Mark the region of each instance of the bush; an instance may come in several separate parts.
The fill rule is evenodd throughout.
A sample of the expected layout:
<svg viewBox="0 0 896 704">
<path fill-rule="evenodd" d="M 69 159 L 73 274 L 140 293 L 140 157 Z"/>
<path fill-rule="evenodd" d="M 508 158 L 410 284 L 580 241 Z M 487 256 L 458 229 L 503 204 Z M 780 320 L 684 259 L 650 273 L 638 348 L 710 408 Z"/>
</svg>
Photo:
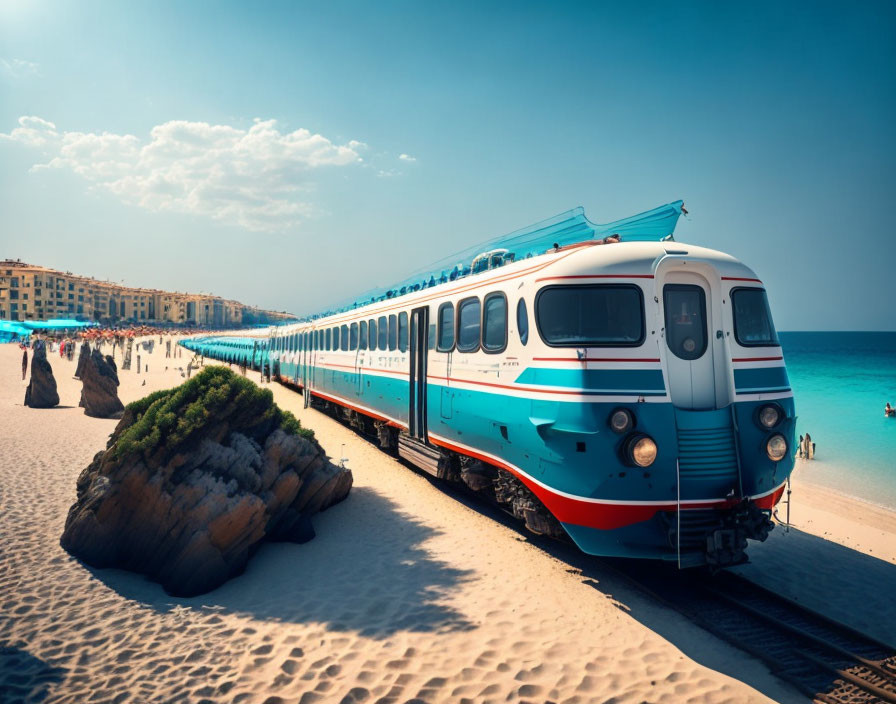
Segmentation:
<svg viewBox="0 0 896 704">
<path fill-rule="evenodd" d="M 277 426 L 287 433 L 314 439 L 313 431 L 303 428 L 292 413 L 280 409 L 273 401 L 273 394 L 222 366 L 211 366 L 178 387 L 153 393 L 128 405 L 121 423 L 111 438 L 109 446 L 116 459 L 132 453 L 148 454 L 162 451 L 167 454 L 176 452 L 199 442 L 210 423 L 236 430 L 261 443 Z"/>
</svg>

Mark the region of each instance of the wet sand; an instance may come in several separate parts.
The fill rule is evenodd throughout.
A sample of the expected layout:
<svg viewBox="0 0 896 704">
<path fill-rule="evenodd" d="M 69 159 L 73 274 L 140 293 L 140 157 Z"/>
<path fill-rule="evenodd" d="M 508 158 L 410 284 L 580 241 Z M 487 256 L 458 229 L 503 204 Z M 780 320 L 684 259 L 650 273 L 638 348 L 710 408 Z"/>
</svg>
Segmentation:
<svg viewBox="0 0 896 704">
<path fill-rule="evenodd" d="M 314 519 L 318 536 L 306 545 L 266 544 L 253 558 L 246 573 L 206 596 L 176 599 L 143 577 L 117 570 L 91 571 L 61 549 L 58 542 L 68 509 L 75 497 L 75 478 L 104 444 L 117 421 L 87 418 L 77 406 L 81 384 L 71 378 L 75 364 L 50 355 L 63 407 L 50 410 L 25 409 L 20 350 L 14 344 L 0 346 L 0 701 L 86 702 L 405 702 L 409 701 L 700 702 L 804 701 L 794 690 L 771 675 L 763 665 L 640 595 L 598 561 L 530 537 L 487 507 L 440 488 L 325 415 L 303 408 L 300 395 L 271 383 L 278 404 L 296 413 L 334 459 L 346 458 L 356 481 L 349 499 Z M 894 514 L 873 515 L 849 499 L 834 501 L 796 483 L 790 533 L 777 528 L 767 544 L 752 546 L 753 564 L 740 568 L 745 574 L 842 611 L 861 584 L 874 582 L 891 595 L 896 565 Z M 178 384 L 189 354 L 168 361 L 157 343 L 147 374 L 122 370 L 121 399 L 127 403 L 154 390 Z M 848 615 L 886 630 L 895 622 L 892 606 L 861 592 L 873 607 L 889 610 Z"/>
</svg>

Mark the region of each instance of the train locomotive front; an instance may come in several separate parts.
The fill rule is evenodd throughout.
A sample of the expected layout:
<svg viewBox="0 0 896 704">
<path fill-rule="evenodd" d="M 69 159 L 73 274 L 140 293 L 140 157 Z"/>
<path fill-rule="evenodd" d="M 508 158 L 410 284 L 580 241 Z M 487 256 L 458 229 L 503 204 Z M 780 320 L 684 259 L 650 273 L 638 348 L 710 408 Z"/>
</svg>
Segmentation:
<svg viewBox="0 0 896 704">
<path fill-rule="evenodd" d="M 533 312 L 538 334 L 526 350 L 526 368 L 515 380 L 530 390 L 524 403 L 511 402 L 526 419 L 517 423 L 525 448 L 503 454 L 519 462 L 512 467 L 585 553 L 674 560 L 681 566 L 735 564 L 744 560 L 747 539 L 764 540 L 772 527 L 771 514 L 792 471 L 795 423 L 793 398 L 762 282 L 749 268 L 723 253 L 679 243 L 631 243 L 584 249 L 537 275 L 526 303 Z"/>
<path fill-rule="evenodd" d="M 793 468 L 795 420 L 793 398 L 763 284 L 752 270 L 729 255 L 705 248 L 658 239 L 605 244 L 599 238 L 514 259 L 505 248 L 478 255 L 472 268 L 406 287 L 318 318 L 273 330 L 267 338 L 223 338 L 188 341 L 185 345 L 214 358 L 252 364 L 262 357 L 279 379 L 301 388 L 307 401 L 323 404 L 413 464 L 443 479 L 460 482 L 509 509 L 535 532 L 569 536 L 586 554 L 670 560 L 683 567 L 744 562 L 747 540 L 764 540 L 773 524 L 771 516 Z M 681 202 L 612 225 L 632 228 L 656 221 L 656 213 L 677 219 Z M 548 226 L 568 230 L 570 220 L 555 220 Z"/>
</svg>

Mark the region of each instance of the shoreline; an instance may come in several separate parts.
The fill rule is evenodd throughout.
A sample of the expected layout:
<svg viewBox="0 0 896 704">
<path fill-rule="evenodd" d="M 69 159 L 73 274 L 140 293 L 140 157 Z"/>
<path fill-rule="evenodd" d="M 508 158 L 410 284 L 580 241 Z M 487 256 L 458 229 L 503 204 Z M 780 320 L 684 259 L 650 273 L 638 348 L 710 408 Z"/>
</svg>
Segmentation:
<svg viewBox="0 0 896 704">
<path fill-rule="evenodd" d="M 597 701 L 796 702 L 805 700 L 763 665 L 628 587 L 598 562 L 578 553 L 569 562 L 529 540 L 524 530 L 510 527 L 456 498 L 328 416 L 303 406 L 301 395 L 278 384 L 259 384 L 272 391 L 275 401 L 313 431 L 330 458 L 346 457 L 356 483 L 347 500 L 314 518 L 317 537 L 303 545 L 264 543 L 244 573 L 209 594 L 189 599 L 172 598 L 141 576 L 117 570 L 90 570 L 60 549 L 59 538 L 79 473 L 102 447 L 118 421 L 87 418 L 77 406 L 80 383 L 70 378 L 76 364 L 50 354 L 62 406 L 48 411 L 24 408 L 20 350 L 15 344 L 0 347 L 0 485 L 0 645 L 10 650 L 0 658 L 0 687 L 16 698 L 75 704 L 92 696 L 108 701 L 126 694 L 135 702 L 207 701 L 263 704 L 272 697 L 302 702 L 395 700 L 492 702 L 515 701 Z M 750 546 L 751 563 L 737 569 L 750 578 L 797 597 L 837 619 L 889 639 L 887 624 L 896 624 L 896 608 L 885 598 L 896 591 L 896 512 L 876 513 L 847 497 L 838 500 L 796 479 L 790 532 L 777 525 L 766 544 Z M 119 371 L 123 403 L 184 382 L 180 372 L 193 355 L 167 359 L 157 343 L 153 353 L 140 352 L 150 372 Z M 874 533 L 890 526 L 890 552 L 879 553 Z"/>
<path fill-rule="evenodd" d="M 805 494 L 806 504 L 819 510 L 837 509 L 831 512 L 840 515 L 845 513 L 854 512 L 851 518 L 856 522 L 871 528 L 877 528 L 896 534 L 896 508 L 882 504 L 835 489 L 802 476 L 799 472 L 800 468 L 798 464 L 791 477 L 791 484 L 798 488 L 793 490 Z"/>
</svg>

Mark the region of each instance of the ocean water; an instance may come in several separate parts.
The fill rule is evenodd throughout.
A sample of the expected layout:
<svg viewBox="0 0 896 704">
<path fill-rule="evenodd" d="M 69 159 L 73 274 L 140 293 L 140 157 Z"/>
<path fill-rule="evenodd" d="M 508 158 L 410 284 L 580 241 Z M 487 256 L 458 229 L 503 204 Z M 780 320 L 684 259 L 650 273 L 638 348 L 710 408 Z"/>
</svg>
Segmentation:
<svg viewBox="0 0 896 704">
<path fill-rule="evenodd" d="M 896 418 L 883 416 L 886 402 L 896 407 L 896 332 L 785 332 L 779 334 L 789 377 L 794 391 L 798 434 L 809 432 L 816 445 L 816 460 L 808 462 L 797 459 L 799 474 L 803 479 L 896 510 Z"/>
</svg>

